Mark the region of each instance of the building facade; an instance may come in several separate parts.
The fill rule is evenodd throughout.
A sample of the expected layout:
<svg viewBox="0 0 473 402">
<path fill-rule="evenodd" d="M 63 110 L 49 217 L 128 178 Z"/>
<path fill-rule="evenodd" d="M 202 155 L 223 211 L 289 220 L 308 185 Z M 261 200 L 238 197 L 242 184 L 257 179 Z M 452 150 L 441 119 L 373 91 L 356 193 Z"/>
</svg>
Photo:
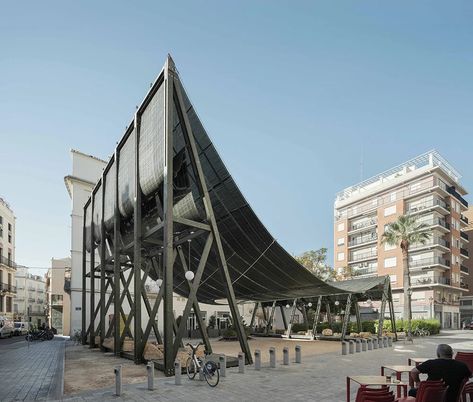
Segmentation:
<svg viewBox="0 0 473 402">
<path fill-rule="evenodd" d="M 9 205 L 4 199 L 0 198 L 0 316 L 5 316 L 12 319 L 14 314 L 13 309 L 13 300 L 16 294 L 15 277 L 16 270 L 15 255 L 15 217 L 13 211 Z"/>
<path fill-rule="evenodd" d="M 334 227 L 334 267 L 340 273 L 358 277 L 390 275 L 396 316 L 401 317 L 403 313 L 403 286 L 402 253 L 400 248 L 381 244 L 380 240 L 386 225 L 395 221 L 401 215 L 411 215 L 417 217 L 417 222 L 427 224 L 432 237 L 424 244 L 411 244 L 409 252 L 409 266 L 411 277 L 412 305 L 413 318 L 438 318 L 443 328 L 460 328 L 459 299 L 467 290 L 466 278 L 469 274 L 468 263 L 469 255 L 468 251 L 469 237 L 463 230 L 467 227 L 468 219 L 464 214 L 468 207 L 467 201 L 463 198 L 467 193 L 461 184 L 459 174 L 437 151 L 430 151 L 376 176 L 343 190 L 337 195 L 334 207 L 335 222 Z"/>
<path fill-rule="evenodd" d="M 71 257 L 59 259 L 52 259 L 51 266 L 46 275 L 47 322 L 49 326 L 56 329 L 58 334 L 70 335 L 70 321 L 71 315 L 70 302 L 71 280 Z"/>
<path fill-rule="evenodd" d="M 84 206 L 91 193 L 94 186 L 101 176 L 102 172 L 106 165 L 106 162 L 100 159 L 75 150 L 71 150 L 72 162 L 72 173 L 64 178 L 67 190 L 72 202 L 71 223 L 71 276 L 70 299 L 69 313 L 70 317 L 70 333 L 64 333 L 64 335 L 72 335 L 74 331 L 81 329 L 82 305 L 82 245 L 83 235 L 82 230 L 83 224 Z M 100 296 L 97 292 L 96 299 L 98 300 Z M 97 281 L 96 289 L 100 288 Z"/>
<path fill-rule="evenodd" d="M 33 325 L 39 327 L 46 322 L 46 303 L 45 280 L 42 276 L 34 275 L 30 273 L 27 267 L 21 266 L 17 266 L 15 277 L 17 292 L 16 296 L 14 299 L 14 320 L 17 321 L 29 322 Z"/>
</svg>

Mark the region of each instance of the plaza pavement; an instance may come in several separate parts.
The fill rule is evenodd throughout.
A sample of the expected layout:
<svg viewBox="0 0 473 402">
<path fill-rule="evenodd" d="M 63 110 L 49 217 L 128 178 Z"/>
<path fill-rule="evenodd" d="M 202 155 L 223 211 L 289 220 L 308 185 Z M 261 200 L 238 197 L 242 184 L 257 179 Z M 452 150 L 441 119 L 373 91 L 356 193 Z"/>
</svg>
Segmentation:
<svg viewBox="0 0 473 402">
<path fill-rule="evenodd" d="M 60 399 L 63 393 L 63 374 L 65 339 L 57 337 L 50 341 L 38 341 L 27 343 L 22 336 L 21 338 L 4 339 L 0 340 L 0 402 L 9 401 L 55 400 Z"/>
<path fill-rule="evenodd" d="M 324 354 L 307 358 L 300 364 L 292 363 L 294 358 L 294 350 L 291 350 L 291 366 L 282 366 L 282 356 L 278 356 L 278 364 L 276 369 L 269 369 L 269 352 L 262 349 L 263 366 L 261 371 L 255 371 L 253 366 L 246 366 L 245 374 L 239 374 L 237 368 L 227 369 L 227 377 L 223 378 L 217 387 L 212 389 L 203 381 L 191 381 L 183 374 L 181 386 L 174 385 L 174 378 L 155 378 L 155 391 L 148 391 L 145 384 L 124 385 L 122 397 L 114 397 L 114 388 L 110 388 L 86 392 L 63 399 L 68 402 L 99 401 L 189 401 L 193 400 L 236 401 L 258 400 L 275 402 L 282 401 L 346 401 L 346 375 L 379 375 L 381 365 L 389 363 L 406 365 L 408 356 L 429 357 L 435 355 L 436 346 L 440 343 L 448 343 L 456 350 L 473 350 L 473 332 L 451 331 L 439 336 L 420 339 L 416 338 L 414 344 L 399 342 L 391 348 L 381 349 L 343 356 L 339 353 Z M 352 386 L 352 400 L 353 400 L 358 386 Z M 299 343 L 304 349 L 304 342 L 294 341 L 294 346 Z"/>
</svg>

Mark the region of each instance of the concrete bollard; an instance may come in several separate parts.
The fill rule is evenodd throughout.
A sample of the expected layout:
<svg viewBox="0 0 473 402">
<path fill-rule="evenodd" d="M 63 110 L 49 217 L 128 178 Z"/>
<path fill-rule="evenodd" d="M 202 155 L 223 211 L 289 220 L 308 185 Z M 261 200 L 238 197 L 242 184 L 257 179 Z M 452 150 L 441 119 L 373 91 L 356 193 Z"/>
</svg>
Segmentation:
<svg viewBox="0 0 473 402">
<path fill-rule="evenodd" d="M 122 390 L 122 367 L 121 365 L 117 365 L 114 370 L 115 376 L 116 396 L 121 396 Z"/>
<path fill-rule="evenodd" d="M 369 350 L 373 350 L 373 342 L 371 338 L 370 338 L 366 340 L 367 342 L 367 349 Z"/>
<path fill-rule="evenodd" d="M 379 349 L 382 349 L 383 347 L 383 343 L 382 338 L 377 338 L 378 346 Z"/>
<path fill-rule="evenodd" d="M 254 353 L 255 358 L 254 367 L 255 365 L 255 370 L 260 370 L 261 368 L 261 353 L 259 349 L 256 349 Z"/>
<path fill-rule="evenodd" d="M 270 361 L 270 368 L 275 368 L 276 366 L 276 351 L 274 347 L 272 347 L 269 349 Z"/>
<path fill-rule="evenodd" d="M 377 338 L 373 338 L 372 340 L 373 344 L 373 349 L 378 349 L 378 340 Z"/>
<path fill-rule="evenodd" d="M 220 355 L 219 357 L 220 375 L 222 377 L 226 377 L 226 356 L 224 355 Z"/>
<path fill-rule="evenodd" d="M 147 365 L 147 369 L 148 385 L 148 390 L 154 390 L 154 362 L 150 361 L 149 361 Z"/>
<path fill-rule="evenodd" d="M 181 364 L 179 359 L 176 359 L 174 363 L 175 375 L 175 385 L 180 385 L 182 384 L 182 380 L 181 375 L 182 375 Z"/>
<path fill-rule="evenodd" d="M 342 350 L 342 355 L 347 355 L 348 353 L 348 342 L 344 341 L 341 342 Z"/>
<path fill-rule="evenodd" d="M 383 342 L 384 348 L 387 348 L 389 346 L 388 343 L 388 337 L 386 336 L 383 337 Z"/>
<path fill-rule="evenodd" d="M 356 353 L 360 353 L 361 351 L 361 339 L 357 338 L 355 341 L 355 349 Z"/>
<path fill-rule="evenodd" d="M 367 351 L 367 343 L 368 343 L 366 339 L 362 338 L 361 340 L 361 344 L 362 350 L 363 352 Z"/>
<path fill-rule="evenodd" d="M 239 352 L 238 354 L 239 372 L 240 373 L 245 373 L 245 355 L 243 352 Z"/>
<path fill-rule="evenodd" d="M 301 352 L 301 347 L 300 345 L 296 345 L 295 348 L 295 363 L 299 363 L 298 364 L 302 363 Z"/>
<path fill-rule="evenodd" d="M 392 337 L 388 337 L 388 346 L 391 347 L 393 346 L 393 339 Z"/>
<path fill-rule="evenodd" d="M 283 365 L 289 365 L 289 351 L 288 347 L 284 347 L 283 350 Z"/>
<path fill-rule="evenodd" d="M 352 340 L 350 340 L 349 343 L 349 354 L 354 354 L 355 352 L 355 342 Z"/>
</svg>

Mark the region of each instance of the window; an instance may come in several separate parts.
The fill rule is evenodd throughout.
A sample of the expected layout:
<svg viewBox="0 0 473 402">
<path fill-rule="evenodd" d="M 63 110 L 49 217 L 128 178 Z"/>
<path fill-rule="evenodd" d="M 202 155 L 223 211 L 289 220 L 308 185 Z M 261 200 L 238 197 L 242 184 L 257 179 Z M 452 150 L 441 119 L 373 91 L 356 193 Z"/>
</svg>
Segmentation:
<svg viewBox="0 0 473 402">
<path fill-rule="evenodd" d="M 392 205 L 394 206 L 391 206 L 387 208 L 385 208 L 384 212 L 384 216 L 386 217 L 392 215 L 396 213 L 396 205 Z"/>
<path fill-rule="evenodd" d="M 343 261 L 345 258 L 344 252 L 341 252 L 337 254 L 337 260 L 339 261 Z"/>
<path fill-rule="evenodd" d="M 4 224 L 3 223 L 3 218 L 4 217 L 0 216 L 0 225 Z"/>
<path fill-rule="evenodd" d="M 384 244 L 384 249 L 385 251 L 389 251 L 395 249 L 396 249 L 397 246 L 395 245 L 390 245 L 387 243 Z"/>
<path fill-rule="evenodd" d="M 396 200 L 396 192 L 392 192 L 390 195 L 390 197 L 389 197 L 391 202 L 397 201 Z"/>
<path fill-rule="evenodd" d="M 413 192 L 415 192 L 419 190 L 421 186 L 421 183 L 419 182 L 415 183 L 413 183 L 410 187 L 410 191 Z"/>
<path fill-rule="evenodd" d="M 12 226 L 11 223 L 8 223 L 8 231 L 11 231 L 12 230 Z"/>
<path fill-rule="evenodd" d="M 339 232 L 344 230 L 345 229 L 345 225 L 344 223 L 340 223 L 340 225 L 339 223 L 337 229 Z"/>
<path fill-rule="evenodd" d="M 385 268 L 389 268 L 396 267 L 397 263 L 397 259 L 396 257 L 393 257 L 389 258 L 385 258 L 384 261 L 384 266 Z"/>
<path fill-rule="evenodd" d="M 12 239 L 11 234 L 8 234 L 8 242 L 11 243 L 12 241 Z"/>
<path fill-rule="evenodd" d="M 397 275 L 390 275 L 390 282 L 392 283 L 396 283 L 397 281 Z"/>
<path fill-rule="evenodd" d="M 473 305 L 473 301 L 471 300 L 462 300 L 461 303 L 461 305 L 470 306 L 472 306 Z"/>
<path fill-rule="evenodd" d="M 345 241 L 345 239 L 343 236 L 342 238 L 338 238 L 337 243 L 338 246 L 340 246 L 344 245 Z"/>
</svg>

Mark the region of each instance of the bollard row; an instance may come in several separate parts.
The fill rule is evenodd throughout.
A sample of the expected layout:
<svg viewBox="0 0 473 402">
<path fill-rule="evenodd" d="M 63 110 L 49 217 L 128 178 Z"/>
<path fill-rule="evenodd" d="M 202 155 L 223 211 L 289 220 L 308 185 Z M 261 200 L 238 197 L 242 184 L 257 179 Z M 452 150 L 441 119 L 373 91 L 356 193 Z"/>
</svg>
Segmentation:
<svg viewBox="0 0 473 402">
<path fill-rule="evenodd" d="M 341 349 L 342 355 L 346 355 L 351 354 L 363 352 L 375 349 L 387 348 L 393 346 L 393 337 L 383 336 L 379 338 L 375 337 L 369 338 L 357 338 L 354 340 L 341 341 Z"/>
</svg>

